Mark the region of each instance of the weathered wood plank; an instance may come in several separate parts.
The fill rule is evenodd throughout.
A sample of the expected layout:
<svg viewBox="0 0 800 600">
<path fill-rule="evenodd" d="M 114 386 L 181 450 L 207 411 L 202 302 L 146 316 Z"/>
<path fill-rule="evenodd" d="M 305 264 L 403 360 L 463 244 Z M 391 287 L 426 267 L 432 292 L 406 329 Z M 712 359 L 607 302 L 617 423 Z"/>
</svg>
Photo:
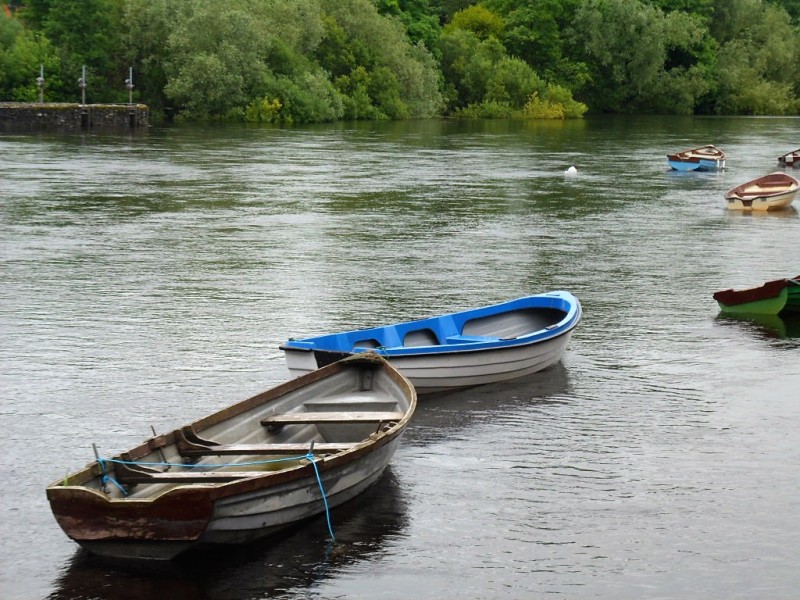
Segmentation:
<svg viewBox="0 0 800 600">
<path fill-rule="evenodd" d="M 360 422 L 375 422 L 400 421 L 404 416 L 404 412 L 382 411 L 324 412 L 306 412 L 288 413 L 267 417 L 261 420 L 261 424 L 265 426 L 291 424 L 337 423 Z"/>
<path fill-rule="evenodd" d="M 190 472 L 182 471 L 148 472 L 129 469 L 117 469 L 116 478 L 121 484 L 145 484 L 150 483 L 154 484 L 171 483 L 223 483 L 256 476 L 263 475 L 265 472 L 253 471 L 204 471 Z"/>
<path fill-rule="evenodd" d="M 181 454 L 185 456 L 228 455 L 304 455 L 308 453 L 310 447 L 309 443 L 301 444 L 293 443 L 265 443 L 263 444 L 235 444 L 210 446 L 202 448 L 196 446 L 181 450 Z M 314 453 L 321 454 L 338 452 L 351 449 L 356 443 L 321 443 L 314 443 L 313 449 Z"/>
</svg>

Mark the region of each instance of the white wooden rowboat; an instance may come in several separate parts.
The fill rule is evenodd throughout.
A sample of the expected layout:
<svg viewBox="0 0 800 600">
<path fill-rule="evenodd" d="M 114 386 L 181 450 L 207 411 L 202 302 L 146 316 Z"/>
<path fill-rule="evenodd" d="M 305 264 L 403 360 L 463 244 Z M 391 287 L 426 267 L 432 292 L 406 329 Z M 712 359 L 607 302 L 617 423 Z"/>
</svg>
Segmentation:
<svg viewBox="0 0 800 600">
<path fill-rule="evenodd" d="M 420 395 L 514 379 L 545 369 L 560 360 L 581 317 L 581 305 L 575 296 L 565 291 L 553 291 L 497 304 L 429 318 L 373 328 L 288 340 L 279 347 L 284 351 L 288 369 L 293 376 L 301 376 L 340 358 L 369 349 L 385 357 L 411 380 Z"/>
<path fill-rule="evenodd" d="M 211 545 L 244 543 L 260 539 L 320 514 L 351 499 L 378 480 L 394 454 L 416 406 L 416 392 L 408 380 L 381 357 L 370 353 L 338 362 L 267 391 L 165 435 L 157 436 L 120 455 L 95 461 L 47 487 L 47 496 L 56 519 L 68 536 L 94 554 L 125 559 L 168 560 L 189 549 Z"/>
</svg>

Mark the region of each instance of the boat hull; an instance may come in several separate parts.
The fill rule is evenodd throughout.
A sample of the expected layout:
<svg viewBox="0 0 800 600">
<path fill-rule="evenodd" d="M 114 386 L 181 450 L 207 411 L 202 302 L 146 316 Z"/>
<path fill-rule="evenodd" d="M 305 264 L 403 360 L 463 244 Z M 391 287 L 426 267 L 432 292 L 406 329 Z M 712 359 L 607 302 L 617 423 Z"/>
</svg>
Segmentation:
<svg viewBox="0 0 800 600">
<path fill-rule="evenodd" d="M 727 209 L 731 210 L 750 211 L 760 211 L 781 210 L 790 206 L 797 195 L 798 191 L 794 190 L 784 193 L 771 196 L 758 196 L 749 198 L 727 197 Z"/>
<path fill-rule="evenodd" d="M 570 331 L 560 336 L 540 343 L 500 349 L 400 356 L 387 355 L 388 360 L 409 379 L 420 395 L 516 379 L 545 369 L 557 363 L 562 357 L 572 335 Z M 285 350 L 287 366 L 292 376 L 300 376 L 317 368 L 318 360 L 325 361 L 328 353 Z"/>
<path fill-rule="evenodd" d="M 100 459 L 48 487 L 46 493 L 56 520 L 69 537 L 94 554 L 116 559 L 160 561 L 169 560 L 190 549 L 253 542 L 304 522 L 356 497 L 380 478 L 395 452 L 416 406 L 416 392 L 407 378 L 376 354 L 362 354 L 332 364 L 269 390 L 165 435 L 155 437 L 113 459 Z"/>
<path fill-rule="evenodd" d="M 718 305 L 723 312 L 731 314 L 751 314 L 776 315 L 783 311 L 788 295 L 788 291 L 785 287 L 774 296 L 735 304 L 728 304 L 718 300 Z"/>
<path fill-rule="evenodd" d="M 136 526 L 132 521 L 124 522 L 122 531 L 104 539 L 75 539 L 79 544 L 93 554 L 107 558 L 143 561 L 169 561 L 190 549 L 250 543 L 275 535 L 289 528 L 319 516 L 324 512 L 323 497 L 316 477 L 312 472 L 310 476 L 279 486 L 221 498 L 215 501 L 201 531 L 192 530 L 190 534 L 183 533 L 186 523 L 170 518 L 170 531 L 160 533 L 159 539 L 138 539 L 130 535 Z M 332 509 L 352 500 L 378 481 L 384 472 L 400 441 L 399 437 L 357 464 L 350 463 L 322 474 L 321 479 L 328 507 Z M 192 538 L 185 540 L 171 540 L 164 537 L 179 537 L 184 536 Z"/>
<path fill-rule="evenodd" d="M 580 303 L 569 292 L 552 292 L 547 294 L 490 307 L 437 318 L 404 323 L 384 328 L 290 341 L 282 345 L 288 370 L 292 376 L 301 376 L 342 357 L 358 351 L 359 338 L 373 339 L 380 345 L 392 335 L 399 340 L 410 332 L 425 331 L 430 334 L 429 343 L 420 346 L 382 345 L 373 349 L 387 359 L 411 381 L 420 395 L 516 379 L 545 369 L 561 360 L 581 315 Z M 526 321 L 538 300 L 550 318 L 535 325 L 529 325 Z M 442 330 L 448 327 L 455 327 L 447 333 Z"/>
<path fill-rule="evenodd" d="M 718 303 L 720 310 L 727 314 L 750 315 L 775 315 L 789 313 L 800 312 L 800 276 L 792 279 L 782 279 L 767 282 L 761 286 L 742 290 L 727 289 L 717 292 L 712 296 Z"/>
<path fill-rule="evenodd" d="M 668 163 L 671 169 L 684 172 L 697 171 L 705 171 L 703 172 L 724 170 L 725 166 L 725 160 L 723 159 L 718 160 L 700 159 L 695 161 L 689 160 L 669 159 Z"/>
</svg>

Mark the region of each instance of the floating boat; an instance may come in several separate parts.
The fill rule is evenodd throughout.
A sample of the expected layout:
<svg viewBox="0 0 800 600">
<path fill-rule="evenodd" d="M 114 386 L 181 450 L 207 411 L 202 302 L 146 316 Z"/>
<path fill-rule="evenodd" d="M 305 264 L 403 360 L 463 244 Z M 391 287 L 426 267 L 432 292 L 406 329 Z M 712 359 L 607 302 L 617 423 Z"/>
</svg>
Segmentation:
<svg viewBox="0 0 800 600">
<path fill-rule="evenodd" d="M 370 349 L 386 358 L 410 379 L 420 395 L 518 378 L 547 368 L 560 360 L 571 336 L 581 317 L 581 305 L 575 296 L 565 290 L 547 293 L 524 297 L 502 303 L 424 319 L 371 328 L 289 340 L 281 345 L 289 371 L 294 376 L 300 376 L 344 357 Z"/>
<path fill-rule="evenodd" d="M 796 149 L 778 157 L 778 162 L 780 166 L 785 167 L 792 167 L 796 168 L 800 167 L 800 148 Z"/>
<path fill-rule="evenodd" d="M 672 169 L 680 171 L 712 171 L 724 169 L 726 157 L 724 152 L 715 146 L 711 145 L 706 145 L 701 147 L 682 151 L 674 154 L 667 155 L 668 163 Z"/>
<path fill-rule="evenodd" d="M 733 210 L 758 211 L 777 210 L 786 208 L 791 204 L 800 189 L 800 181 L 793 177 L 782 172 L 776 172 L 749 181 L 728 191 L 725 196 L 727 203 L 727 208 Z"/>
<path fill-rule="evenodd" d="M 67 535 L 93 554 L 120 559 L 169 560 L 187 550 L 206 546 L 245 543 L 279 532 L 353 498 L 379 479 L 399 444 L 416 406 L 416 393 L 410 382 L 384 359 L 374 354 L 364 354 L 340 361 L 252 397 L 167 434 L 152 437 L 139 446 L 108 459 L 100 458 L 47 487 L 47 496 L 56 519 Z"/>
<path fill-rule="evenodd" d="M 722 312 L 729 314 L 750 314 L 773 315 L 788 313 L 800 313 L 800 276 L 788 279 L 780 279 L 767 282 L 758 287 L 740 290 L 727 289 L 714 293 L 713 298 L 717 301 Z"/>
</svg>

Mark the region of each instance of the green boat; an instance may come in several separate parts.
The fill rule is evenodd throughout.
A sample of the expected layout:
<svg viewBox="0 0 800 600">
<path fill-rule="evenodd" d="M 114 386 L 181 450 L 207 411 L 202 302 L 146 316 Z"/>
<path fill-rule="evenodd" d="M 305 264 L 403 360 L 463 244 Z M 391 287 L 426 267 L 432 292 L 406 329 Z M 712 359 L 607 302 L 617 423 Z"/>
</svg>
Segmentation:
<svg viewBox="0 0 800 600">
<path fill-rule="evenodd" d="M 730 314 L 750 314 L 773 315 L 792 313 L 800 313 L 800 276 L 788 279 L 781 279 L 767 282 L 759 287 L 741 290 L 728 289 L 714 293 L 713 298 L 717 301 L 722 312 Z"/>
</svg>

